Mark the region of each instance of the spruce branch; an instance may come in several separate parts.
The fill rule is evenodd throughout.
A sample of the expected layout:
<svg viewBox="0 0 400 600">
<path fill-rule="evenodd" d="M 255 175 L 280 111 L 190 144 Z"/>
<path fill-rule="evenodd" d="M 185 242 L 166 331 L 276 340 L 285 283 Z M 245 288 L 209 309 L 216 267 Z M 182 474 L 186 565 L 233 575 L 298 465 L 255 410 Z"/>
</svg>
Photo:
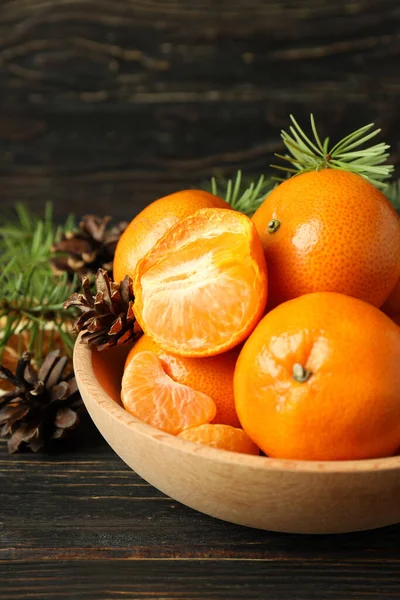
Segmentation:
<svg viewBox="0 0 400 600">
<path fill-rule="evenodd" d="M 360 147 L 368 142 L 379 134 L 382 130 L 378 129 L 371 131 L 373 123 L 366 125 L 351 133 L 331 147 L 329 137 L 322 141 L 318 133 L 313 115 L 311 113 L 310 117 L 313 139 L 306 135 L 294 117 L 290 115 L 292 124 L 289 128 L 289 132 L 282 130 L 281 135 L 283 141 L 290 154 L 283 155 L 279 154 L 274 155 L 290 165 L 269 165 L 274 168 L 295 175 L 301 173 L 328 168 L 344 170 L 358 174 L 366 179 L 378 188 L 386 188 L 385 180 L 390 178 L 394 169 L 393 165 L 384 164 L 389 156 L 389 145 L 382 142 L 362 149 Z"/>
<path fill-rule="evenodd" d="M 399 215 L 400 215 L 400 179 L 398 179 L 389 183 L 385 189 L 384 192 L 386 196 L 392 204 Z"/>
<path fill-rule="evenodd" d="M 23 334 L 29 340 L 28 349 L 33 355 L 36 362 L 40 364 L 42 357 L 44 336 L 50 339 L 49 349 L 51 349 L 53 333 L 48 335 L 44 332 L 50 329 L 58 332 L 67 353 L 72 354 L 73 338 L 69 331 L 74 312 L 63 309 L 63 302 L 77 286 L 77 278 L 70 282 L 66 276 L 55 279 L 50 266 L 51 247 L 60 232 L 72 226 L 73 217 L 69 217 L 63 227 L 57 227 L 54 222 L 51 204 L 47 204 L 43 218 L 36 217 L 24 206 L 20 204 L 16 206 L 16 215 L 3 217 L 0 222 L 0 358 L 13 335 L 18 335 L 21 341 Z"/>
<path fill-rule="evenodd" d="M 0 337 L 0 358 L 11 337 L 16 334 L 20 335 L 27 332 L 29 340 L 28 350 L 33 353 L 35 360 L 40 364 L 42 356 L 44 332 L 50 328 L 54 331 L 58 331 L 63 341 L 66 352 L 71 355 L 73 344 L 73 338 L 70 332 L 70 328 L 74 313 L 63 308 L 63 303 L 66 298 L 76 286 L 76 281 L 71 285 L 66 275 L 55 282 L 53 276 L 41 277 L 42 290 L 40 295 L 37 295 L 37 283 L 34 268 L 29 271 L 22 273 L 15 277 L 10 278 L 7 270 L 0 275 L 0 322 L 2 326 Z"/>
<path fill-rule="evenodd" d="M 234 209 L 247 215 L 252 216 L 268 195 L 277 184 L 273 179 L 267 178 L 262 175 L 257 178 L 245 177 L 242 176 L 242 171 L 238 170 L 236 176 L 231 179 L 226 179 L 222 177 L 213 177 L 210 183 L 206 184 L 205 188 L 213 194 L 222 198 Z"/>
</svg>

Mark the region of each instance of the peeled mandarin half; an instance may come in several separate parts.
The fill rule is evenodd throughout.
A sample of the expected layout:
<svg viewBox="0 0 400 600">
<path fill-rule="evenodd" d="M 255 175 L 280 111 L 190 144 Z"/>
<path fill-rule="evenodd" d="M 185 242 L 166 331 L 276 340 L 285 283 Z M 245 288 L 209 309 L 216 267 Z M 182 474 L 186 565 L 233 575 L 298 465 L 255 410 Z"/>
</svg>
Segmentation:
<svg viewBox="0 0 400 600">
<path fill-rule="evenodd" d="M 122 380 L 121 400 L 125 409 L 137 418 L 156 428 L 175 435 L 185 429 L 210 422 L 216 415 L 216 405 L 212 398 L 185 385 L 180 384 L 174 381 L 165 373 L 161 360 L 152 352 L 145 351 L 137 354 L 127 363 Z"/>
<path fill-rule="evenodd" d="M 172 227 L 138 264 L 134 284 L 135 302 L 134 309 L 137 320 L 144 331 L 164 349 L 183 356 L 211 356 L 232 348 L 248 336 L 262 316 L 267 301 L 267 270 L 261 241 L 251 220 L 243 214 L 234 211 L 221 209 L 202 209 Z"/>
<path fill-rule="evenodd" d="M 127 274 L 133 279 L 137 263 L 173 225 L 202 208 L 222 208 L 229 209 L 230 205 L 219 197 L 202 190 L 183 190 L 154 201 L 142 210 L 130 223 L 118 242 L 115 252 L 113 267 L 113 277 L 116 282 L 122 281 Z"/>
<path fill-rule="evenodd" d="M 214 424 L 206 424 L 200 426 L 182 431 L 178 437 L 196 443 L 210 446 L 216 448 L 241 453 L 259 455 L 259 449 L 242 429 L 233 427 L 228 425 Z"/>
</svg>

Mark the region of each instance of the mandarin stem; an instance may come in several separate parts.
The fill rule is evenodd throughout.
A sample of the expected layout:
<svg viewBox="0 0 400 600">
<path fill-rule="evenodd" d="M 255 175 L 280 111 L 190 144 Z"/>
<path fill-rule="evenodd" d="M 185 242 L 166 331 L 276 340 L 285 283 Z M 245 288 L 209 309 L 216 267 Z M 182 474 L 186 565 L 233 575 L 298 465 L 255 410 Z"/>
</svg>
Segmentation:
<svg viewBox="0 0 400 600">
<path fill-rule="evenodd" d="M 310 378 L 313 373 L 309 370 L 304 367 L 299 363 L 295 363 L 293 366 L 292 375 L 295 380 L 300 383 L 304 383 L 305 382 Z"/>
</svg>

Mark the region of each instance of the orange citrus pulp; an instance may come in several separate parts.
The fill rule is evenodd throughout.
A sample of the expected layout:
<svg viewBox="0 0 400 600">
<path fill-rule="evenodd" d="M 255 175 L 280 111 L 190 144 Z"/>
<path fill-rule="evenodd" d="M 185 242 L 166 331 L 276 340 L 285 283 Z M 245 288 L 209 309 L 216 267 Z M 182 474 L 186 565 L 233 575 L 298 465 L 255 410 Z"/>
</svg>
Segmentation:
<svg viewBox="0 0 400 600">
<path fill-rule="evenodd" d="M 182 190 L 154 201 L 143 209 L 130 223 L 119 240 L 115 252 L 113 267 L 113 277 L 116 282 L 122 281 L 127 274 L 133 279 L 137 263 L 172 226 L 186 217 L 200 209 L 213 207 L 230 209 L 229 204 L 220 198 L 203 190 Z"/>
<path fill-rule="evenodd" d="M 122 380 L 121 399 L 125 409 L 137 418 L 154 427 L 175 435 L 187 428 L 193 427 L 210 422 L 216 416 L 216 403 L 208 396 L 189 387 L 175 382 L 165 373 L 161 360 L 153 352 L 143 351 L 133 356 L 126 366 Z"/>
<path fill-rule="evenodd" d="M 146 351 L 152 352 L 160 358 L 165 373 L 175 382 L 187 386 L 212 398 L 215 402 L 217 411 L 212 423 L 226 424 L 235 427 L 240 426 L 235 407 L 233 389 L 233 379 L 236 362 L 239 352 L 237 348 L 213 357 L 185 357 L 167 352 L 158 345 L 148 335 L 142 335 L 131 350 L 126 360 L 126 368 L 134 356 L 141 352 Z"/>
<path fill-rule="evenodd" d="M 152 337 L 162 348 L 173 353 L 188 356 L 211 356 L 232 348 L 248 336 L 263 314 L 267 298 L 267 270 L 261 241 L 251 220 L 243 214 L 230 210 L 210 208 L 200 210 L 173 226 L 155 245 L 138 264 L 134 282 L 135 303 L 134 308 L 136 318 L 145 333 Z"/>
<path fill-rule="evenodd" d="M 216 448 L 236 452 L 248 454 L 259 455 L 259 449 L 242 429 L 233 427 L 228 425 L 216 424 L 206 424 L 194 428 L 186 429 L 177 436 L 195 443 L 207 445 Z"/>
</svg>

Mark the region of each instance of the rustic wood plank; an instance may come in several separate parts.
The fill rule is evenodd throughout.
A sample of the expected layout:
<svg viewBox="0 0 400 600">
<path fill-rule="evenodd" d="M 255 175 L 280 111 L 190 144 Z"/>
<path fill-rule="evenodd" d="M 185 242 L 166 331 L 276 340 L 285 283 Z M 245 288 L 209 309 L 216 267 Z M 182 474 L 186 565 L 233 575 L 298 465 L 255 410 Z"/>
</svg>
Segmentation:
<svg viewBox="0 0 400 600">
<path fill-rule="evenodd" d="M 266 172 L 274 151 L 280 149 L 279 130 L 288 125 L 288 113 L 293 112 L 303 123 L 313 109 L 323 132 L 338 137 L 367 122 L 374 121 L 383 128 L 382 138 L 392 144 L 394 163 L 400 162 L 398 57 L 400 49 L 398 34 L 400 17 L 397 0 L 363 0 L 316 3 L 312 0 L 273 2 L 235 0 L 222 8 L 211 0 L 181 1 L 146 0 L 142 2 L 103 0 L 11 0 L 0 4 L 0 201 L 2 208 L 23 200 L 40 211 L 48 198 L 54 200 L 59 218 L 69 210 L 111 212 L 117 217 L 130 217 L 155 198 L 184 187 L 195 186 L 215 172 L 233 173 L 239 166 L 251 173 Z"/>
<path fill-rule="evenodd" d="M 343 0 L 333 3 L 304 0 L 300 3 L 290 0 L 277 3 L 257 0 L 245 4 L 239 0 L 223 7 L 209 0 L 200 0 L 196 3 L 152 0 L 140 2 L 104 0 L 73 1 L 69 0 L 4 1 L 1 6 L 0 45 L 1 76 L 6 85 L 3 101 L 13 106 L 22 102 L 34 106 L 49 106 L 58 110 L 75 108 L 83 110 L 115 103 L 122 105 L 201 102 L 266 100 L 271 98 L 282 101 L 296 94 L 306 101 L 326 98 L 331 95 L 351 101 L 378 99 L 398 92 L 393 58 L 398 52 L 398 6 L 396 0 L 386 0 L 379 4 L 372 0 L 358 0 L 350 4 Z M 380 76 L 381 86 L 372 85 L 376 74 Z"/>
<path fill-rule="evenodd" d="M 85 432 L 76 448 L 65 446 L 64 451 L 47 455 L 22 454 L 8 457 L 4 443 L 0 443 L 0 513 L 2 534 L 0 540 L 0 571 L 3 598 L 30 598 L 175 598 L 196 599 L 239 598 L 304 599 L 315 598 L 396 599 L 400 591 L 398 575 L 400 565 L 399 526 L 364 533 L 335 536 L 296 536 L 253 530 L 216 520 L 196 512 L 168 498 L 146 483 L 125 465 L 96 434 L 93 427 L 86 425 Z"/>
<path fill-rule="evenodd" d="M 45 561 L 56 557 L 60 560 L 88 558 L 87 553 L 94 559 L 109 558 L 155 558 L 232 557 L 245 559 L 264 559 L 271 557 L 281 560 L 321 560 L 356 562 L 361 560 L 368 564 L 386 560 L 400 562 L 398 539 L 400 527 L 391 527 L 378 531 L 338 536 L 292 536 L 254 530 L 229 524 L 198 513 L 170 499 L 149 485 L 133 472 L 104 444 L 67 454 L 63 453 L 46 456 L 25 454 L 7 457 L 3 443 L 0 457 L 1 499 L 1 516 L 3 524 L 3 533 L 0 544 L 0 557 L 4 559 Z M 17 511 L 14 499 L 18 499 Z"/>
<path fill-rule="evenodd" d="M 198 187 L 218 173 L 231 174 L 241 167 L 249 174 L 269 173 L 274 152 L 282 150 L 279 135 L 280 127 L 289 125 L 287 115 L 291 110 L 306 123 L 308 108 L 293 103 L 284 110 L 285 116 L 273 123 L 267 123 L 264 106 L 255 104 L 249 112 L 242 106 L 235 105 L 229 113 L 230 120 L 222 117 L 226 110 L 223 105 L 216 107 L 212 114 L 199 117 L 199 122 L 191 127 L 191 139 L 187 142 L 179 131 L 184 125 L 185 119 L 173 121 L 167 144 L 164 140 L 165 126 L 158 127 L 144 110 L 124 116 L 116 115 L 106 120 L 99 115 L 85 116 L 74 115 L 67 117 L 44 115 L 32 122 L 29 135 L 34 136 L 27 142 L 16 138 L 20 134 L 17 127 L 13 133 L 14 139 L 0 140 L 0 205 L 2 209 L 11 208 L 17 201 L 24 201 L 39 213 L 47 200 L 53 200 L 58 218 L 64 217 L 70 210 L 80 215 L 84 212 L 112 213 L 116 218 L 131 218 L 149 202 L 179 189 Z M 383 129 L 382 138 L 393 142 L 394 151 L 392 162 L 399 163 L 400 153 L 396 149 L 397 132 L 400 126 L 399 115 L 386 112 L 365 115 L 359 107 L 352 107 L 338 122 L 332 114 L 331 132 L 345 133 L 368 121 L 375 120 Z M 320 110 L 319 114 L 326 133 L 330 116 Z"/>
<path fill-rule="evenodd" d="M 197 600 L 232 600 L 236 599 L 303 600 L 317 599 L 364 600 L 398 600 L 399 587 L 398 576 L 399 563 L 369 565 L 367 572 L 363 563 L 356 563 L 351 565 L 315 563 L 293 560 L 290 565 L 283 561 L 269 559 L 256 561 L 252 560 L 157 560 L 144 560 L 82 561 L 51 561 L 39 565 L 33 562 L 15 563 L 5 566 L 0 563 L 2 578 L 2 595 L 13 600 L 33 598 L 67 599 L 84 598 L 92 599 L 143 598 Z"/>
</svg>

